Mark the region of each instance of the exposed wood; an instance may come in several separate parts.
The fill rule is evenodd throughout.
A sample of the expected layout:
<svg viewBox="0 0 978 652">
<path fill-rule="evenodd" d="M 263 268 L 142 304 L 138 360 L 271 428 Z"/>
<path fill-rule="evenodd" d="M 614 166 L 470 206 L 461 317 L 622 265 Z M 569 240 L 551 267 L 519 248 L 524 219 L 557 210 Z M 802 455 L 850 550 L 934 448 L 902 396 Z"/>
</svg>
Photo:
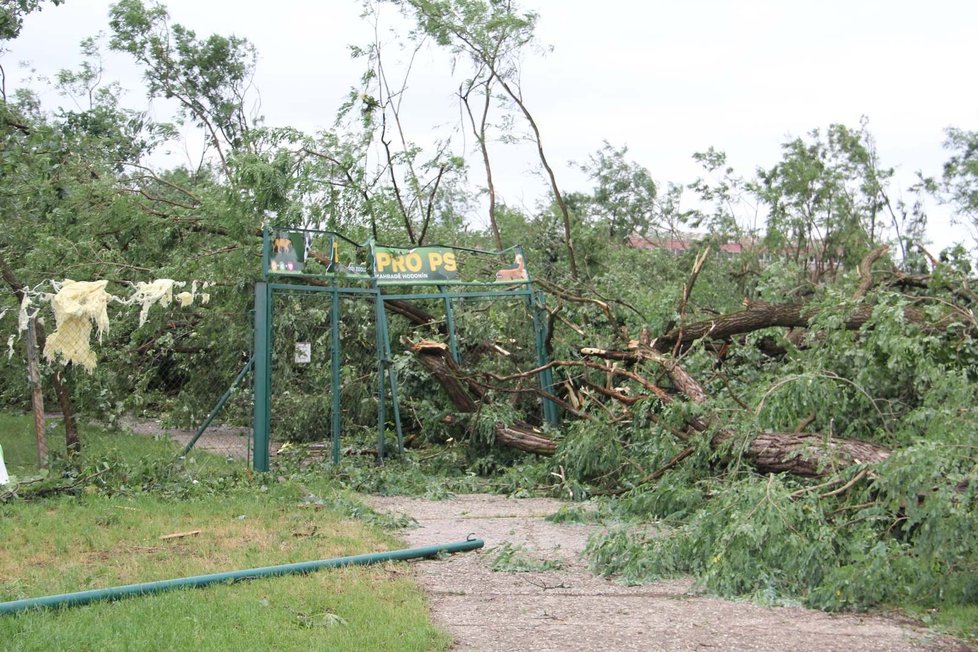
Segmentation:
<svg viewBox="0 0 978 652">
<path fill-rule="evenodd" d="M 165 535 L 159 537 L 160 540 L 170 540 L 174 539 L 190 537 L 199 535 L 203 531 L 199 530 L 193 530 L 191 531 L 178 532 Z"/>
<path fill-rule="evenodd" d="M 36 447 L 39 469 L 48 469 L 48 450 L 46 438 L 45 427 L 43 393 L 41 384 L 36 333 L 36 317 L 28 318 L 26 344 L 28 371 L 28 379 L 32 392 L 32 409 L 34 420 Z"/>
<path fill-rule="evenodd" d="M 697 340 L 705 338 L 720 340 L 772 327 L 799 328 L 808 328 L 812 318 L 816 315 L 816 311 L 799 302 L 776 304 L 753 300 L 744 300 L 745 310 L 689 324 L 682 331 L 674 328 L 654 340 L 651 345 L 656 351 L 663 352 L 673 351 L 679 343 L 679 350 L 684 350 Z M 867 323 L 872 316 L 874 305 L 862 304 L 855 307 L 843 322 L 847 330 L 857 330 Z M 905 318 L 909 321 L 927 326 L 932 330 L 940 330 L 950 323 L 947 318 L 929 325 L 922 311 L 912 306 L 904 307 Z"/>
<path fill-rule="evenodd" d="M 683 287 L 683 291 L 678 308 L 679 320 L 678 330 L 679 334 L 674 345 L 673 355 L 677 355 L 683 339 L 682 335 L 685 326 L 687 309 L 692 290 L 710 252 L 710 248 L 705 248 L 697 254 L 689 278 Z"/>
<path fill-rule="evenodd" d="M 764 432 L 756 435 L 748 445 L 745 456 L 760 473 L 778 473 L 785 472 L 806 477 L 822 477 L 852 464 L 873 464 L 884 460 L 891 454 L 888 449 L 867 442 L 826 436 L 815 433 L 796 434 L 792 433 Z M 734 438 L 733 432 L 721 431 L 710 443 L 715 447 Z"/>
<path fill-rule="evenodd" d="M 858 270 L 860 277 L 860 283 L 856 291 L 853 296 L 858 299 L 864 297 L 874 284 L 874 280 L 872 272 L 872 265 L 881 257 L 888 252 L 889 247 L 885 245 L 872 250 L 865 255 L 858 266 Z"/>
<path fill-rule="evenodd" d="M 465 413 L 474 413 L 484 395 L 484 391 L 478 383 L 464 380 L 462 372 L 457 364 L 445 348 L 437 343 L 433 346 L 425 345 L 425 341 L 414 343 L 404 341 L 415 355 L 417 359 L 442 386 L 457 411 Z"/>
<path fill-rule="evenodd" d="M 542 455 L 553 455 L 556 451 L 556 443 L 542 434 L 542 432 L 523 422 L 518 421 L 512 424 L 505 424 L 499 421 L 495 426 L 497 442 L 516 449 Z"/>
</svg>

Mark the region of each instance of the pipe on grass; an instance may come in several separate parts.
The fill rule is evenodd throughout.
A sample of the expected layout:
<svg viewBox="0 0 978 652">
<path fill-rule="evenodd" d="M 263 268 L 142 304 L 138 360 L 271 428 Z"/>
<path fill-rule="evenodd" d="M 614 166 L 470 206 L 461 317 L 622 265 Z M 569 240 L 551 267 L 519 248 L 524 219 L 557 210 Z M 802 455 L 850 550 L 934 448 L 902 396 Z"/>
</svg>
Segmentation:
<svg viewBox="0 0 978 652">
<path fill-rule="evenodd" d="M 18 600 L 0 603 L 0 614 L 12 614 L 32 609 L 78 606 L 98 601 L 110 601 L 164 592 L 175 589 L 202 587 L 217 583 L 225 583 L 291 574 L 305 574 L 324 569 L 384 562 L 434 557 L 442 553 L 465 552 L 482 548 L 485 542 L 480 539 L 470 538 L 465 541 L 436 545 L 302 562 L 150 582 Z"/>
</svg>

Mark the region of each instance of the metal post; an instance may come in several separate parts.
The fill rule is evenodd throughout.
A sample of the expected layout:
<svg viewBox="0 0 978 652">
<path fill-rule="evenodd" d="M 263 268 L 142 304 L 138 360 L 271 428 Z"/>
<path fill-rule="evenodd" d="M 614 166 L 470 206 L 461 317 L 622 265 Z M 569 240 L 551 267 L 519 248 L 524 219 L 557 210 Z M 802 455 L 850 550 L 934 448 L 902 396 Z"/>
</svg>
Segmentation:
<svg viewBox="0 0 978 652">
<path fill-rule="evenodd" d="M 331 415 L 332 457 L 334 464 L 338 464 L 340 459 L 341 401 L 340 402 L 341 380 L 340 376 L 341 356 L 340 323 L 340 306 L 339 295 L 334 286 L 331 296 L 331 333 L 330 337 L 331 355 L 331 396 L 332 400 Z"/>
<path fill-rule="evenodd" d="M 384 328 L 385 338 L 385 342 L 388 343 L 387 356 L 388 361 L 387 368 L 388 378 L 391 390 L 392 404 L 392 409 L 395 425 L 396 436 L 398 447 L 398 452 L 403 454 L 404 450 L 403 441 L 403 434 L 399 406 L 399 401 L 397 379 L 396 371 L 390 363 L 390 351 L 386 323 L 386 319 Z"/>
<path fill-rule="evenodd" d="M 255 300 L 254 411 L 254 443 L 253 468 L 257 471 L 269 471 L 269 452 L 271 380 L 271 350 L 272 292 L 266 282 L 256 283 Z"/>
<path fill-rule="evenodd" d="M 219 399 L 211 411 L 182 451 L 180 456 L 186 456 L 219 413 L 230 398 L 234 389 L 244 378 L 251 369 L 255 361 L 255 357 L 252 356 L 238 374 L 224 393 Z"/>
<path fill-rule="evenodd" d="M 549 363 L 549 357 L 546 351 L 547 323 L 542 314 L 544 303 L 544 298 L 542 294 L 532 293 L 529 302 L 529 307 L 532 313 L 535 335 L 537 358 L 537 367 L 543 367 Z M 546 422 L 552 426 L 559 426 L 559 416 L 556 405 L 548 398 L 543 398 L 543 411 Z M 542 390 L 553 395 L 553 381 L 552 370 L 548 368 L 539 372 L 539 378 Z"/>
<path fill-rule="evenodd" d="M 458 347 L 456 327 L 454 315 L 452 299 L 446 294 L 444 300 L 446 315 L 446 325 L 448 332 L 450 353 L 454 361 L 460 365 L 460 357 Z M 445 295 L 446 291 L 444 286 L 439 285 L 438 290 Z"/>
<path fill-rule="evenodd" d="M 0 615 L 15 614 L 35 609 L 68 607 L 88 604 L 99 601 L 111 601 L 160 593 L 171 590 L 204 587 L 216 584 L 227 584 L 240 581 L 294 574 L 305 574 L 320 570 L 411 559 L 435 557 L 444 553 L 465 552 L 481 548 L 485 545 L 482 539 L 470 538 L 464 541 L 414 548 L 278 565 L 149 582 L 4 602 L 0 603 Z"/>
<path fill-rule="evenodd" d="M 386 413 L 386 384 L 385 380 L 386 364 L 386 346 L 384 346 L 382 338 L 386 338 L 386 330 L 383 326 L 385 322 L 385 314 L 384 301 L 378 287 L 375 302 L 375 328 L 376 350 L 378 364 L 378 461 L 382 463 L 384 455 Z"/>
</svg>

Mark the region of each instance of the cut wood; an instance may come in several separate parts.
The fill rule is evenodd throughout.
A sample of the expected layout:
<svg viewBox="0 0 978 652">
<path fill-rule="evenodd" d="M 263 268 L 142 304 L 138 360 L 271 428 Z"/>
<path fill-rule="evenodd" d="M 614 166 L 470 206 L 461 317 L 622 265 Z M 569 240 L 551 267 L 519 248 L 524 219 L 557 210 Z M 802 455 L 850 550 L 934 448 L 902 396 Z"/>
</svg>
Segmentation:
<svg viewBox="0 0 978 652">
<path fill-rule="evenodd" d="M 175 539 L 195 536 L 199 535 L 203 531 L 199 530 L 193 530 L 191 531 L 177 532 L 165 535 L 158 537 L 162 540 L 170 540 Z"/>
</svg>

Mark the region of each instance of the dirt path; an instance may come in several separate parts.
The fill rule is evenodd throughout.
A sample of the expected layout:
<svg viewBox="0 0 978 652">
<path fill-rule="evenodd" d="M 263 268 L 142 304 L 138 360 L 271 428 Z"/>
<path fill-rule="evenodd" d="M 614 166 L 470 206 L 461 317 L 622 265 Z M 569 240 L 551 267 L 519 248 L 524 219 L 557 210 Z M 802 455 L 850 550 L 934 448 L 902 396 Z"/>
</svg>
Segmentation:
<svg viewBox="0 0 978 652">
<path fill-rule="evenodd" d="M 400 497 L 372 497 L 369 502 L 379 511 L 407 513 L 419 526 L 401 532 L 406 545 L 417 546 L 460 541 L 471 533 L 487 542 L 485 550 L 416 565 L 418 580 L 429 592 L 434 621 L 456 637 L 455 649 L 484 651 L 601 650 L 809 650 L 814 651 L 963 650 L 960 644 L 899 621 L 876 616 L 835 615 L 799 608 L 772 608 L 696 595 L 689 581 L 667 581 L 639 587 L 626 587 L 590 574 L 581 556 L 587 538 L 596 526 L 551 523 L 543 519 L 563 504 L 551 499 L 510 499 L 502 496 L 474 495 L 439 501 Z M 560 570 L 525 572 L 495 572 L 490 569 L 500 546 L 507 542 L 521 554 L 537 559 L 563 562 Z"/>
</svg>

